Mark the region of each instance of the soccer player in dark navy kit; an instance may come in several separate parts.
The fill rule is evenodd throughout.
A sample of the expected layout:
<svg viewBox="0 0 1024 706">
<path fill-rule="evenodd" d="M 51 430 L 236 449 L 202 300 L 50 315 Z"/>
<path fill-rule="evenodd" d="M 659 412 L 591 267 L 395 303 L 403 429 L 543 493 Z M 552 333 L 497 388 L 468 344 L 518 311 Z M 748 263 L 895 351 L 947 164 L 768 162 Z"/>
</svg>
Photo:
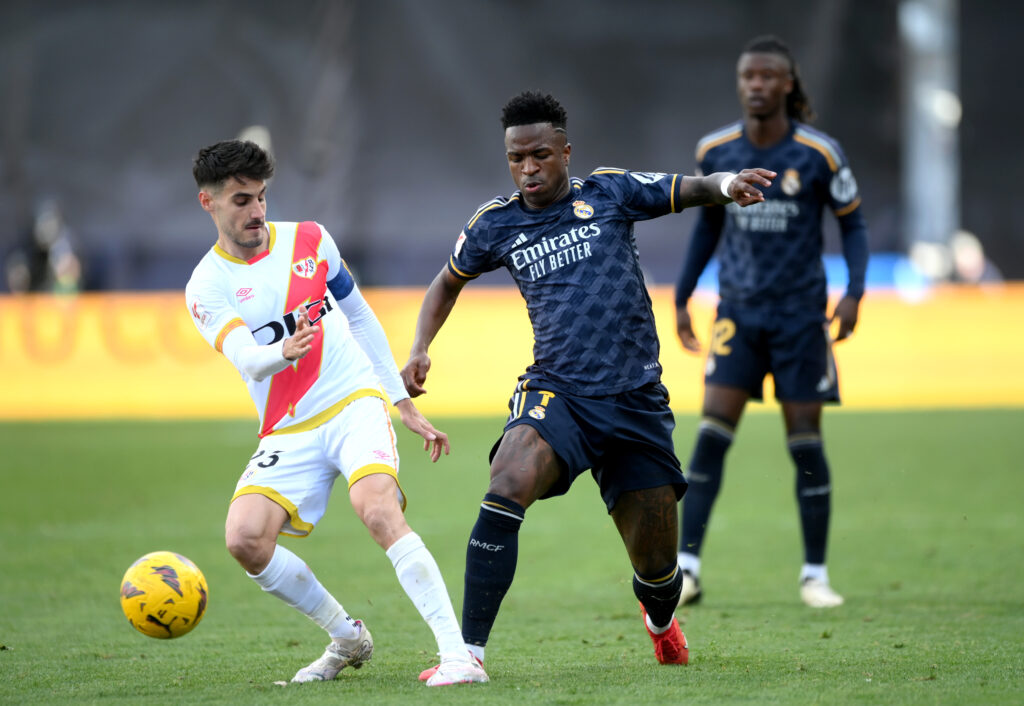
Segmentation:
<svg viewBox="0 0 1024 706">
<path fill-rule="evenodd" d="M 659 347 L 651 305 L 638 260 L 632 223 L 708 203 L 757 204 L 774 173 L 759 169 L 697 177 L 599 168 L 585 180 L 570 178 L 565 110 L 551 96 L 525 92 L 506 103 L 502 117 L 508 166 L 518 190 L 508 199 L 499 197 L 481 206 L 461 231 L 448 262 L 429 287 L 420 310 L 411 356 L 402 373 L 409 394 L 420 395 L 431 363 L 427 351 L 467 281 L 502 266 L 512 274 L 526 302 L 535 337 L 534 362 L 520 378 L 509 404 L 511 413 L 491 455 L 490 483 L 468 543 L 462 628 L 468 648 L 480 662 L 502 599 L 513 581 L 518 552 L 517 535 L 526 510 L 535 500 L 564 494 L 578 475 L 591 470 L 627 549 L 634 570 L 633 583 L 659 663 L 686 664 L 687 645 L 674 614 L 681 588 L 681 573 L 676 564 L 677 502 L 687 488 L 672 443 L 673 418 L 666 390 L 660 381 Z"/>
<path fill-rule="evenodd" d="M 677 333 L 686 350 L 700 351 L 686 306 L 700 275 L 718 247 L 720 300 L 707 356 L 702 417 L 687 474 L 690 486 L 683 503 L 678 562 L 684 573 L 682 604 L 700 600 L 700 552 L 714 501 L 720 489 L 725 457 L 748 399 L 762 400 L 762 379 L 770 373 L 782 408 L 789 452 L 796 466 L 796 490 L 804 544 L 804 564 L 799 577 L 802 601 L 817 608 L 841 605 L 844 599 L 831 588 L 825 563 L 831 489 L 829 468 L 824 454 L 820 425 L 823 402 L 839 402 L 836 370 L 831 351 L 830 321 L 838 321 L 835 341 L 849 337 L 857 322 L 868 256 L 866 229 L 855 180 L 842 150 L 832 138 L 806 124 L 813 116 L 789 48 L 775 37 L 761 37 L 748 44 L 738 61 L 738 92 L 745 118 L 704 136 L 696 148 L 701 173 L 727 170 L 756 161 L 779 174 L 762 203 L 741 211 L 732 205 L 702 208 L 676 289 Z M 829 318 L 827 314 L 827 286 L 822 257 L 822 212 L 827 207 L 839 221 L 849 286 Z"/>
</svg>

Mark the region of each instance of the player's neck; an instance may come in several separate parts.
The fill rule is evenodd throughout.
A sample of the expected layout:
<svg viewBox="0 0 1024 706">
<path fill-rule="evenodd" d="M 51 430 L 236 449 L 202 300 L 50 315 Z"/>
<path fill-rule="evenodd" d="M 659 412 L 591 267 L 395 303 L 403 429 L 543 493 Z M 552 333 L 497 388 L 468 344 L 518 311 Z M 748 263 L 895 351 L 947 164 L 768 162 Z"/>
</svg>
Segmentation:
<svg viewBox="0 0 1024 706">
<path fill-rule="evenodd" d="M 745 120 L 745 130 L 747 138 L 755 147 L 762 148 L 770 147 L 783 139 L 790 129 L 790 120 L 784 112 L 779 112 L 769 116 L 756 116 L 748 115 Z"/>
</svg>

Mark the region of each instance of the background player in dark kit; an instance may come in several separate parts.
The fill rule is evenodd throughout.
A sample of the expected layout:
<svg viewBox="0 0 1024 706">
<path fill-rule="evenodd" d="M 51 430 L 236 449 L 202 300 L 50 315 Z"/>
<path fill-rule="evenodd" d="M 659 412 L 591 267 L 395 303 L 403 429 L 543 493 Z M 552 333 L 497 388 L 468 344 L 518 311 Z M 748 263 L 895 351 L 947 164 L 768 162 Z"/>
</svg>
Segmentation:
<svg viewBox="0 0 1024 706">
<path fill-rule="evenodd" d="M 713 505 L 720 488 L 725 457 L 748 399 L 761 400 L 764 375 L 771 373 L 784 418 L 788 448 L 796 467 L 796 488 L 805 554 L 799 582 L 802 601 L 814 607 L 833 607 L 844 601 L 830 586 L 825 561 L 832 484 L 822 442 L 820 423 L 823 403 L 840 401 L 829 330 L 830 321 L 838 320 L 836 340 L 848 338 L 857 323 L 867 261 L 867 236 L 856 182 L 840 146 L 831 137 L 805 124 L 814 117 L 789 48 L 776 37 L 753 39 L 738 61 L 738 92 L 745 118 L 706 135 L 696 146 L 700 172 L 708 173 L 755 161 L 780 175 L 766 192 L 766 201 L 742 212 L 731 206 L 702 208 L 676 289 L 677 333 L 686 350 L 700 351 L 687 307 L 699 277 L 718 247 L 720 300 L 707 358 L 702 418 L 687 474 L 690 486 L 683 503 L 678 562 L 684 571 L 682 603 L 696 603 L 701 597 L 699 556 Z M 841 231 L 843 252 L 849 273 L 848 288 L 829 319 L 827 315 L 827 285 L 822 258 L 822 212 L 826 207 L 834 213 Z"/>
</svg>

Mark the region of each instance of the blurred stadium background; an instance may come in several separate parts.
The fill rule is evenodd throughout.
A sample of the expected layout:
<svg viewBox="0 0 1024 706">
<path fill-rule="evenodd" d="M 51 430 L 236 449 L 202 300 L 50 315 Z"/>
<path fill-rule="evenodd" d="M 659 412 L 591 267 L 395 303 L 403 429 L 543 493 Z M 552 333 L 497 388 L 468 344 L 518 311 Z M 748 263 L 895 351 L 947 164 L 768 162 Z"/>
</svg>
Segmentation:
<svg viewBox="0 0 1024 706">
<path fill-rule="evenodd" d="M 338 703 L 336 688 L 274 697 L 274 681 L 322 644 L 316 627 L 262 596 L 223 551 L 223 506 L 255 441 L 256 415 L 235 370 L 198 336 L 184 306 L 183 284 L 216 235 L 197 203 L 190 163 L 199 146 L 241 134 L 266 141 L 279 162 L 269 201 L 271 219 L 316 218 L 333 233 L 387 331 L 398 364 L 406 359 L 423 290 L 443 264 L 460 228 L 479 203 L 513 190 L 504 162 L 499 113 L 504 100 L 525 88 L 551 91 L 567 106 L 576 176 L 603 165 L 690 173 L 696 139 L 740 114 L 734 90 L 736 57 L 751 36 L 773 31 L 792 45 L 824 129 L 842 140 L 861 187 L 873 252 L 858 332 L 837 348 L 844 405 L 824 420 L 837 489 L 831 572 L 849 601 L 845 609 L 811 616 L 796 600 L 792 582 L 799 550 L 789 464 L 774 404 L 754 405 L 733 451 L 708 570 L 715 592 L 685 619 L 696 659 L 674 678 L 651 661 L 613 525 L 591 488 L 534 507 L 523 531 L 520 570 L 496 628 L 490 688 L 472 695 L 480 703 L 877 703 L 1017 704 L 1024 679 L 1022 581 L 1019 499 L 1024 493 L 1024 210 L 1013 207 L 1018 139 L 1009 133 L 1024 110 L 1024 95 L 1012 88 L 1024 3 L 999 0 L 306 0 L 0 0 L 0 600 L 0 703 Z M 399 437 L 413 524 L 432 548 L 459 610 L 465 538 L 487 479 L 481 462 L 498 432 L 514 379 L 531 360 L 532 338 L 524 306 L 507 275 L 494 272 L 469 286 L 432 349 L 430 393 L 416 402 L 453 440 L 453 456 L 428 469 L 411 433 Z M 432 662 L 426 630 L 357 520 L 335 501 L 301 555 L 379 636 L 380 658 L 341 688 L 365 705 L 425 701 L 413 674 Z M 124 624 L 115 593 L 124 566 L 144 552 L 169 547 L 197 561 L 212 585 L 210 614 L 193 637 L 153 645 Z M 684 353 L 675 338 L 671 287 L 690 236 L 692 213 L 639 224 L 638 242 L 652 291 L 681 459 L 689 455 L 701 396 L 703 360 Z M 716 300 L 710 276 L 693 304 L 696 330 L 707 332 Z M 835 292 L 846 283 L 836 235 L 829 223 L 827 267 Z"/>
<path fill-rule="evenodd" d="M 748 38 L 776 32 L 792 45 L 823 128 L 841 140 L 861 185 L 873 253 L 861 331 L 840 353 L 847 402 L 855 406 L 1024 405 L 1024 381 L 1016 366 L 1024 357 L 1024 293 L 1024 210 L 1012 208 L 1007 163 L 1016 153 L 1005 127 L 1024 107 L 1022 95 L 994 84 L 1010 65 L 1024 6 L 1011 2 L 959 3 L 954 0 L 797 0 L 785 3 L 648 0 L 405 1 L 311 0 L 302 2 L 105 0 L 100 2 L 8 0 L 0 5 L 0 258 L 1 416 L 6 418 L 187 413 L 251 415 L 244 390 L 193 332 L 179 297 L 192 268 L 213 241 L 212 223 L 196 204 L 190 161 L 199 146 L 241 134 L 265 142 L 278 160 L 268 217 L 285 220 L 315 217 L 332 232 L 387 328 L 400 365 L 406 356 L 421 292 L 443 264 L 456 234 L 478 204 L 514 189 L 503 162 L 499 111 L 506 98 L 528 87 L 551 91 L 567 106 L 576 176 L 602 165 L 692 173 L 694 143 L 703 133 L 740 116 L 734 90 L 735 59 Z M 454 402 L 443 411 L 501 413 L 513 377 L 529 361 L 530 333 L 507 274 L 493 273 L 472 286 L 437 345 L 436 389 L 464 394 L 467 369 L 497 386 L 473 388 L 481 400 Z M 689 237 L 691 213 L 638 225 L 639 243 L 662 330 L 666 375 L 676 403 L 691 409 L 699 397 L 699 364 L 679 351 L 672 334 L 670 290 Z M 497 359 L 462 350 L 483 328 L 509 344 Z M 835 287 L 846 281 L 836 236 L 829 223 L 829 273 Z"/>
</svg>

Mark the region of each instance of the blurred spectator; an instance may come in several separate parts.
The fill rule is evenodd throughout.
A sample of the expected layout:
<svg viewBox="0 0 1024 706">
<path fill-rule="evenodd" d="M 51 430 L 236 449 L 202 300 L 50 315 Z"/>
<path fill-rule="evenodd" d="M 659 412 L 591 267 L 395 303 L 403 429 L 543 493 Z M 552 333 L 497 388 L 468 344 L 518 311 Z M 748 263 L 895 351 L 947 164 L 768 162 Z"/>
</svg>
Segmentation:
<svg viewBox="0 0 1024 706">
<path fill-rule="evenodd" d="M 950 245 L 952 256 L 953 271 L 955 280 L 970 283 L 986 283 L 999 282 L 1003 279 L 1000 271 L 986 256 L 980 241 L 974 234 L 960 229 L 953 235 Z"/>
<path fill-rule="evenodd" d="M 36 292 L 73 293 L 79 291 L 81 279 L 81 264 L 73 248 L 71 233 L 65 222 L 58 203 L 55 199 L 45 199 L 37 207 L 31 231 L 23 243 L 8 255 L 4 266 L 7 285 L 12 293 Z"/>
</svg>

